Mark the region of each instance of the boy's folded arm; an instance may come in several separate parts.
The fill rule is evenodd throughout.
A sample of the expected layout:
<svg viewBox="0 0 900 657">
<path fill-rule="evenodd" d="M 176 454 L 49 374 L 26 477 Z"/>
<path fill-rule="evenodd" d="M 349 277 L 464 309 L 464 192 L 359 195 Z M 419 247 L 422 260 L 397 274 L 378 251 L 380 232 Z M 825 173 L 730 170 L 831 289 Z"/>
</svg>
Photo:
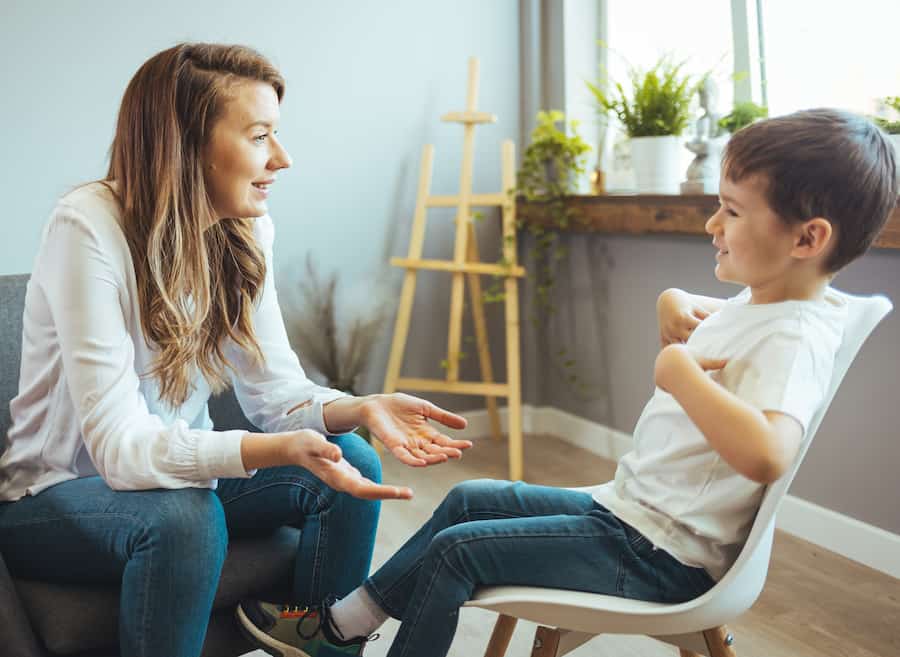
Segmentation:
<svg viewBox="0 0 900 657">
<path fill-rule="evenodd" d="M 657 316 L 662 347 L 673 343 L 686 342 L 694 328 L 705 318 L 719 310 L 727 300 L 688 293 L 678 288 L 668 288 L 661 293 L 657 300 Z"/>
<path fill-rule="evenodd" d="M 661 354 L 660 358 L 666 362 L 657 365 L 657 384 L 673 395 L 710 444 L 735 471 L 752 480 L 766 484 L 774 482 L 787 470 L 798 452 L 803 434 L 801 425 L 794 417 L 775 411 L 762 411 L 741 399 L 711 379 L 704 371 L 705 365 L 697 360 L 682 347 L 677 349 L 667 348 L 667 358 Z M 714 366 L 705 369 L 718 369 Z"/>
</svg>

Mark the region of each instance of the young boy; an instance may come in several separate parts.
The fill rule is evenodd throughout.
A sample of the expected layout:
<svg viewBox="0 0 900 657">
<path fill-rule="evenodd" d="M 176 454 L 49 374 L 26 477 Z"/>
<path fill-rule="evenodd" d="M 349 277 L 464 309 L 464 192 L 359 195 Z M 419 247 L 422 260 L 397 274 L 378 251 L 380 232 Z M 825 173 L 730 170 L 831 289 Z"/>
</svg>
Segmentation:
<svg viewBox="0 0 900 657">
<path fill-rule="evenodd" d="M 571 589 L 670 603 L 691 599 L 707 591 L 731 567 L 747 537 L 766 484 L 777 480 L 793 462 L 811 419 L 824 401 L 847 310 L 827 286 L 837 271 L 866 251 L 898 201 L 897 166 L 892 145 L 873 124 L 855 115 L 831 110 L 810 110 L 753 124 L 733 136 L 726 148 L 720 192 L 721 207 L 705 224 L 716 249 L 716 278 L 746 287 L 732 299 L 719 300 L 667 289 L 658 301 L 662 348 L 655 363 L 656 390 L 636 424 L 633 450 L 620 461 L 614 481 L 584 492 L 499 481 L 469 481 L 453 489 L 427 522 L 390 560 L 345 599 L 297 617 L 273 605 L 243 602 L 237 613 L 246 631 L 271 652 L 284 655 L 360 653 L 367 637 L 390 615 L 403 621 L 388 657 L 438 657 L 447 654 L 455 631 L 459 609 L 479 586 L 528 585 Z"/>
</svg>

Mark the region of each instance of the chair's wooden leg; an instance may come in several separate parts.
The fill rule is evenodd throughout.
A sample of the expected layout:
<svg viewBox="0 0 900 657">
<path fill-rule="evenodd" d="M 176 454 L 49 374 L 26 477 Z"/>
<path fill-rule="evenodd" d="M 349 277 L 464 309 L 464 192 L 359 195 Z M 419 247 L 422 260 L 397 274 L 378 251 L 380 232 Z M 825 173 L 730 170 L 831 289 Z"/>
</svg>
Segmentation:
<svg viewBox="0 0 900 657">
<path fill-rule="evenodd" d="M 695 652 L 682 648 L 681 648 L 679 653 L 680 657 L 702 657 L 702 656 Z"/>
<path fill-rule="evenodd" d="M 536 631 L 534 641 L 531 657 L 557 657 L 560 638 L 560 630 L 557 628 L 551 628 L 543 626 L 539 626 Z"/>
<path fill-rule="evenodd" d="M 736 657 L 736 653 L 732 647 L 734 639 L 732 634 L 728 630 L 727 626 L 723 625 L 712 629 L 704 631 L 703 633 L 709 652 L 710 657 Z"/>
<path fill-rule="evenodd" d="M 496 622 L 486 650 L 484 657 L 504 657 L 506 651 L 517 623 L 517 618 L 505 615 L 500 615 Z"/>
</svg>

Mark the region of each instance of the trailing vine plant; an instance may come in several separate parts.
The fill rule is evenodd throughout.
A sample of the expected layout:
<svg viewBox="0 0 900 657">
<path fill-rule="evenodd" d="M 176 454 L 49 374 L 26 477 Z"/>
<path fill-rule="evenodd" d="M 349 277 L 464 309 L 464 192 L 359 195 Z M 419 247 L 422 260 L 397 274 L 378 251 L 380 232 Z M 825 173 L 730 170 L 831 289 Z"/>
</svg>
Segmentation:
<svg viewBox="0 0 900 657">
<path fill-rule="evenodd" d="M 537 325 L 555 312 L 553 293 L 556 265 L 566 254 L 566 248 L 559 243 L 560 232 L 569 227 L 574 215 L 565 202 L 565 197 L 575 192 L 578 178 L 585 173 L 587 155 L 591 148 L 577 133 L 578 121 L 568 121 L 568 132 L 563 112 L 553 111 L 537 113 L 537 124 L 531 135 L 531 142 L 525 150 L 514 193 L 526 201 L 542 204 L 545 221 L 526 223 L 519 217 L 518 228 L 527 230 L 535 241 L 529 253 L 534 264 L 533 272 L 535 293 L 532 321 Z"/>
</svg>

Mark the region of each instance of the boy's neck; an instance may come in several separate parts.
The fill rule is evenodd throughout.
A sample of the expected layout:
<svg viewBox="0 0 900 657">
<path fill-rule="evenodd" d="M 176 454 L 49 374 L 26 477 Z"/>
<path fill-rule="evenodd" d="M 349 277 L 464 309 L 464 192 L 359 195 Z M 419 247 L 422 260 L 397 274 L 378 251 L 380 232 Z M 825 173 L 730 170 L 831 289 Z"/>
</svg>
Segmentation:
<svg viewBox="0 0 900 657">
<path fill-rule="evenodd" d="M 832 275 L 815 272 L 814 274 L 805 276 L 801 275 L 786 277 L 758 286 L 751 286 L 751 304 L 767 304 L 793 300 L 821 300 L 824 296 L 825 291 L 832 279 Z"/>
</svg>

